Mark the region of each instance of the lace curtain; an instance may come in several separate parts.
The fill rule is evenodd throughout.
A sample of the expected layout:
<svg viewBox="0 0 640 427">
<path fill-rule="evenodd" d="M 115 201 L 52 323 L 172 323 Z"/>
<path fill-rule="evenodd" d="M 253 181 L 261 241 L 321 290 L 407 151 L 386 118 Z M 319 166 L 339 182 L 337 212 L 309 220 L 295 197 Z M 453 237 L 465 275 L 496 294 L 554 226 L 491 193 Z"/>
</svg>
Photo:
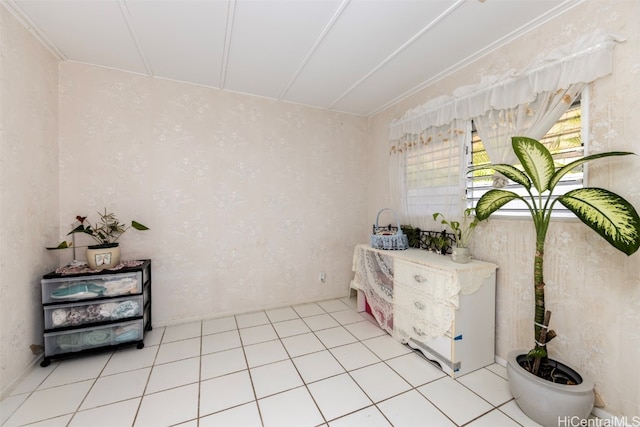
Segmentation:
<svg viewBox="0 0 640 427">
<path fill-rule="evenodd" d="M 442 213 L 448 218 L 457 217 L 464 206 L 466 164 L 464 160 L 464 147 L 470 137 L 470 121 L 454 120 L 443 126 L 426 128 L 417 134 L 406 134 L 401 138 L 393 142 L 390 148 L 390 164 L 389 173 L 391 198 L 397 202 L 397 209 L 403 218 L 412 225 L 425 229 L 429 227 L 429 216 L 425 212 L 431 213 L 438 212 Z"/>
<path fill-rule="evenodd" d="M 444 126 L 459 126 L 460 121 L 479 120 L 482 124 L 481 137 L 490 141 L 489 155 L 492 161 L 513 161 L 510 144 L 505 144 L 513 134 L 494 128 L 508 123 L 514 132 L 527 132 L 527 136 L 544 135 L 549 128 L 548 124 L 556 114 L 556 120 L 561 114 L 560 110 L 577 96 L 584 85 L 611 73 L 613 64 L 612 57 L 615 44 L 625 40 L 615 35 L 595 31 L 537 58 L 522 71 L 510 71 L 502 76 L 490 76 L 483 78 L 480 84 L 459 88 L 452 97 L 443 96 L 406 112 L 401 118 L 392 122 L 390 127 L 391 165 L 391 189 L 401 189 L 402 176 L 407 170 L 398 167 L 394 149 L 400 146 L 399 141 L 405 141 L 410 136 L 420 135 L 430 129 L 438 129 Z M 402 207 L 407 204 L 401 198 L 396 197 Z"/>
<path fill-rule="evenodd" d="M 518 161 L 511 144 L 511 136 L 525 135 L 535 139 L 542 138 L 577 98 L 585 86 L 584 82 L 570 85 L 569 89 L 539 93 L 533 102 L 519 105 L 501 110 L 492 109 L 473 119 L 478 133 L 492 163 L 499 163 L 514 164 Z M 504 187 L 508 180 L 497 172 L 493 178 L 493 186 L 497 188 Z"/>
</svg>

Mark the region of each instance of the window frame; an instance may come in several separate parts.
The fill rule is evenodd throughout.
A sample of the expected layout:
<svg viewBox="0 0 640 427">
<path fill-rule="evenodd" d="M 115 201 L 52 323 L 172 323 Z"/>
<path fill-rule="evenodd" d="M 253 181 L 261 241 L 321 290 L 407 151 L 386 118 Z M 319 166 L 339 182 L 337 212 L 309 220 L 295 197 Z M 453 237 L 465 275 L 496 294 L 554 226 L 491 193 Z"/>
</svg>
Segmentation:
<svg viewBox="0 0 640 427">
<path fill-rule="evenodd" d="M 574 102 L 567 111 L 573 108 L 576 103 L 580 103 L 580 135 L 582 146 L 582 156 L 587 156 L 589 153 L 589 87 L 587 84 L 583 89 L 577 102 Z M 509 208 L 516 202 L 514 201 L 493 213 L 492 216 L 502 219 L 531 219 L 531 215 L 525 207 L 518 209 Z M 473 188 L 473 179 L 472 175 L 468 173 L 465 179 L 465 194 L 467 198 L 466 203 L 466 208 L 474 208 L 477 201 L 481 196 L 472 197 L 474 192 L 483 191 Z M 472 123 L 472 134 L 466 147 L 465 145 L 465 160 L 467 169 L 473 165 L 473 140 L 475 127 Z M 551 214 L 552 220 L 578 220 L 573 213 L 565 209 L 554 209 Z M 580 183 L 572 186 L 576 188 L 583 188 L 588 186 L 588 164 L 584 164 L 582 176 Z M 522 186 L 509 180 L 509 184 L 504 188 L 508 190 L 518 192 L 519 189 L 527 194 Z M 559 184 L 563 183 L 568 183 L 570 180 L 562 179 Z M 493 185 L 485 187 L 487 191 L 493 188 Z M 565 117 L 566 111 L 561 118 Z"/>
</svg>

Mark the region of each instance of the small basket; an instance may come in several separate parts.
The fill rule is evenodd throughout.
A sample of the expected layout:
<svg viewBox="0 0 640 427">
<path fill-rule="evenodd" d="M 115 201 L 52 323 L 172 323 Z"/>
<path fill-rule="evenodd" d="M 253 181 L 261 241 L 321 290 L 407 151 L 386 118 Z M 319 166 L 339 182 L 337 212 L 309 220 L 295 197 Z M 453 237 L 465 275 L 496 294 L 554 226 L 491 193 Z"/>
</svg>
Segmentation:
<svg viewBox="0 0 640 427">
<path fill-rule="evenodd" d="M 370 237 L 371 248 L 389 250 L 405 250 L 409 248 L 408 237 L 402 232 L 398 215 L 392 209 L 384 208 L 378 212 L 373 232 Z M 394 213 L 397 225 L 397 229 L 395 232 L 391 231 L 387 228 L 386 230 L 378 226 L 380 214 L 385 210 L 389 210 Z"/>
</svg>

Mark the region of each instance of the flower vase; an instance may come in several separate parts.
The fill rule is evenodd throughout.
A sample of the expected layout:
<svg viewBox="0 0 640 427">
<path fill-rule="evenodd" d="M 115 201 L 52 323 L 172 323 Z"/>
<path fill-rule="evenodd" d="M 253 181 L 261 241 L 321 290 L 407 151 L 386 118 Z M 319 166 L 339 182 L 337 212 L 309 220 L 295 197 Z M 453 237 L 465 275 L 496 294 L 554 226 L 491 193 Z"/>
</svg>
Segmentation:
<svg viewBox="0 0 640 427">
<path fill-rule="evenodd" d="M 99 270 L 111 268 L 119 264 L 120 260 L 120 249 L 118 243 L 112 243 L 110 244 L 89 246 L 86 251 L 87 263 L 92 270 Z"/>
</svg>

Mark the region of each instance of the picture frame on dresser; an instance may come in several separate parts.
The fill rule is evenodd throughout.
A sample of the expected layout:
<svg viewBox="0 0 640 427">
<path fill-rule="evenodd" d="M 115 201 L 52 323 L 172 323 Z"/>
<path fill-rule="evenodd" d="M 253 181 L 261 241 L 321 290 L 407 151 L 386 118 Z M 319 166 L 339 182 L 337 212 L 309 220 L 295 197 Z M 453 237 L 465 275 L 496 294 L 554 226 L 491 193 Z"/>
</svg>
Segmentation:
<svg viewBox="0 0 640 427">
<path fill-rule="evenodd" d="M 40 365 L 46 368 L 54 358 L 66 358 L 104 351 L 126 346 L 136 345 L 138 349 L 144 348 L 144 335 L 152 329 L 152 296 L 151 259 L 135 261 L 127 261 L 117 269 L 96 271 L 74 271 L 67 273 L 58 271 L 45 274 L 41 281 L 42 305 L 44 320 L 44 357 Z"/>
</svg>

